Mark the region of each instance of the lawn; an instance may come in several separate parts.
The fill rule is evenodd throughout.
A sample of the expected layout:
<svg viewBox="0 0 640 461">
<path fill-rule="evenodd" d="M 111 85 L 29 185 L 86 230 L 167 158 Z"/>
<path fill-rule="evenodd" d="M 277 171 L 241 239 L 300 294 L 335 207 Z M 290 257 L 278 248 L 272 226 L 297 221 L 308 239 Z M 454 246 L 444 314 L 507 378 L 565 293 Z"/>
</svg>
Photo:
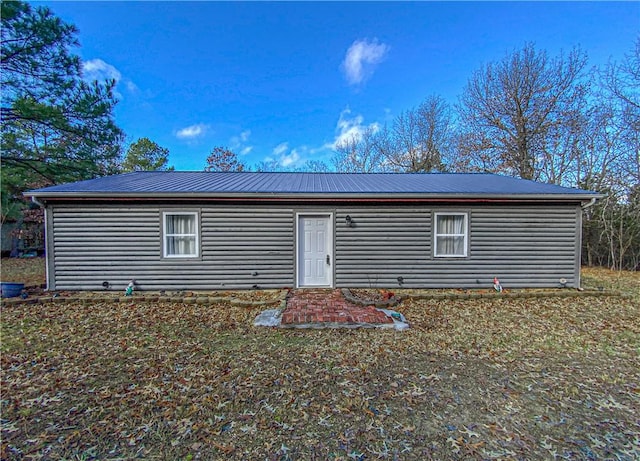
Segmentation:
<svg viewBox="0 0 640 461">
<path fill-rule="evenodd" d="M 285 330 L 252 327 L 252 320 L 262 308 L 216 305 L 144 303 L 55 303 L 3 306 L 1 328 L 2 404 L 2 459 L 168 459 L 308 460 L 541 459 L 636 459 L 640 458 L 640 279 L 639 274 L 586 269 L 584 282 L 596 287 L 624 289 L 632 296 L 533 299 L 409 300 L 399 307 L 411 323 L 411 329 L 401 332 L 382 330 Z"/>
</svg>

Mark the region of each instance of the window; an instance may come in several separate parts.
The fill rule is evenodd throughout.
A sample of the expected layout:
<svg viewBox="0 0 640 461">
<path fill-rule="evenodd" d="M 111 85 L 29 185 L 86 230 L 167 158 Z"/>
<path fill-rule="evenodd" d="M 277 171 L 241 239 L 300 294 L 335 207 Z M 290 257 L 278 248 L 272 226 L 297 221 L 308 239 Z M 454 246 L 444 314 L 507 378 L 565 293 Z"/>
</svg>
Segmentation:
<svg viewBox="0 0 640 461">
<path fill-rule="evenodd" d="M 164 248 L 163 255 L 168 258 L 175 258 L 198 257 L 199 253 L 198 249 L 199 245 L 198 238 L 198 213 L 194 212 L 163 212 L 164 229 L 163 227 Z"/>
<path fill-rule="evenodd" d="M 468 244 L 467 241 L 467 213 L 435 213 L 434 256 L 439 257 L 466 257 Z"/>
</svg>

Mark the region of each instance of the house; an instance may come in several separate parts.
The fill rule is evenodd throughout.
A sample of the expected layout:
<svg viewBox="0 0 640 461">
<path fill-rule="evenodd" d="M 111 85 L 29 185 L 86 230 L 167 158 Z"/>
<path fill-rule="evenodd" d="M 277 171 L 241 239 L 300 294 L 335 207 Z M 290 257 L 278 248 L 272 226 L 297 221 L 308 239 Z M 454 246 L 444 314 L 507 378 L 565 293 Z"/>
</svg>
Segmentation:
<svg viewBox="0 0 640 461">
<path fill-rule="evenodd" d="M 137 172 L 33 190 L 25 194 L 46 208 L 47 281 L 50 290 L 82 290 L 123 289 L 134 279 L 141 290 L 196 290 L 298 287 L 487 288 L 497 276 L 505 288 L 580 286 L 581 208 L 594 202 L 598 193 L 491 174 L 402 174 L 177 172 Z"/>
</svg>

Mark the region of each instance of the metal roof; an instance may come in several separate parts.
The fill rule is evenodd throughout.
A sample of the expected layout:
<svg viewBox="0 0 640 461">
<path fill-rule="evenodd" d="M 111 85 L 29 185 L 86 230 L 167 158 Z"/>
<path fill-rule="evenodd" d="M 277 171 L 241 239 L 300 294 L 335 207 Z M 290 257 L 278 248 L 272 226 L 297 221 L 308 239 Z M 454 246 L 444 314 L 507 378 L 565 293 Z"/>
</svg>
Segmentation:
<svg viewBox="0 0 640 461">
<path fill-rule="evenodd" d="M 405 196 L 426 197 L 546 198 L 568 198 L 578 200 L 589 199 L 600 196 L 595 192 L 493 174 L 451 173 L 420 174 L 416 173 L 305 173 L 283 172 L 215 172 L 162 171 L 158 172 L 136 172 L 65 184 L 29 191 L 25 195 L 38 198 L 107 197 L 212 197 L 241 196 L 256 197 L 260 196 L 291 197 L 301 196 L 318 197 L 383 197 L 391 194 Z"/>
</svg>

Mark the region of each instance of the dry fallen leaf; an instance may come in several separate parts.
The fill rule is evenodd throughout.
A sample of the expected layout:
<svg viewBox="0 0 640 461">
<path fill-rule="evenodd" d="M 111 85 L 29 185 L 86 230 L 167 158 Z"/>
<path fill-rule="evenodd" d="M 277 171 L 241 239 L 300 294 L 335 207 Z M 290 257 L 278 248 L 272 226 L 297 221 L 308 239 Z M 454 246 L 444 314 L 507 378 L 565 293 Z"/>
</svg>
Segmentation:
<svg viewBox="0 0 640 461">
<path fill-rule="evenodd" d="M 0 459 L 8 459 L 250 459 L 476 459 L 547 459 L 555 455 L 575 459 L 640 458 L 640 430 L 636 422 L 640 409 L 640 323 L 639 298 L 582 297 L 578 298 L 431 300 L 406 299 L 398 308 L 410 321 L 412 328 L 404 332 L 372 330 L 287 330 L 254 328 L 251 321 L 265 307 L 219 304 L 96 301 L 2 306 L 0 357 L 2 386 Z M 640 289 L 637 274 L 624 274 L 610 283 Z M 263 294 L 242 292 L 243 301 Z"/>
</svg>

